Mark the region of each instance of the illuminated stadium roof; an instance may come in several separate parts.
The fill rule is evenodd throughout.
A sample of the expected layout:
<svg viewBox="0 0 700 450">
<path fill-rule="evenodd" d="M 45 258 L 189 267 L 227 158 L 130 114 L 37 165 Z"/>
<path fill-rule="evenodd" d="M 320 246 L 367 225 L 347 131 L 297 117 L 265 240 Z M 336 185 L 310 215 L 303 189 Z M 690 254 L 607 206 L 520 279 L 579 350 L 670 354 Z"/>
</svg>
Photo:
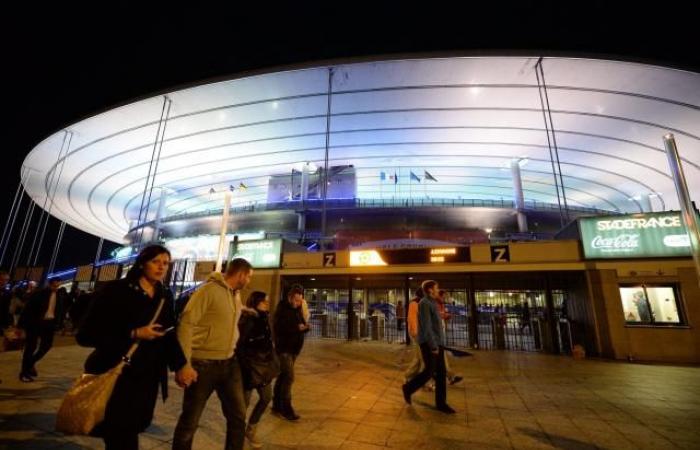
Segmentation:
<svg viewBox="0 0 700 450">
<path fill-rule="evenodd" d="M 329 103 L 329 66 L 260 74 L 188 88 L 157 96 L 119 107 L 74 124 L 46 138 L 29 153 L 23 164 L 24 187 L 37 205 L 49 207 L 46 196 L 56 195 L 51 214 L 77 228 L 119 243 L 138 218 L 149 171 L 155 175 L 150 203 L 157 204 L 159 187 L 167 190 L 165 217 L 221 208 L 221 199 L 210 192 L 245 185 L 233 194 L 233 207 L 266 202 L 270 176 L 288 174 L 306 160 L 323 167 L 327 136 L 330 166 L 353 165 L 357 173 L 357 199 L 402 198 L 461 199 L 512 199 L 511 160 L 520 159 L 525 200 L 557 204 L 550 148 L 556 142 L 566 198 L 571 206 L 596 208 L 610 211 L 637 212 L 648 207 L 649 194 L 653 210 L 679 208 L 661 138 L 667 132 L 675 133 L 692 196 L 700 194 L 700 74 L 635 63 L 586 59 L 544 58 L 542 80 L 535 68 L 538 58 L 508 57 L 451 58 L 398 60 L 334 65 Z M 545 120 L 555 131 L 554 138 L 546 133 Z M 542 112 L 548 98 L 550 115 Z M 162 146 L 155 141 L 162 134 Z"/>
</svg>

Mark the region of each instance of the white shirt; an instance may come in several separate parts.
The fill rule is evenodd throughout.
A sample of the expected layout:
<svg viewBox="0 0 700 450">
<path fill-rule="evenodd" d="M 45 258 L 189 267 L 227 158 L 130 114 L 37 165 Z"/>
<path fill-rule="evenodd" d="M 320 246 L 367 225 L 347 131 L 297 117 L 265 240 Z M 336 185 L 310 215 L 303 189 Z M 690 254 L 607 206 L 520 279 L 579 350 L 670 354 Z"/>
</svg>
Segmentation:
<svg viewBox="0 0 700 450">
<path fill-rule="evenodd" d="M 44 317 L 45 320 L 51 320 L 55 318 L 56 296 L 56 292 L 51 292 L 49 299 L 49 302 L 48 307 L 46 313 Z"/>
</svg>

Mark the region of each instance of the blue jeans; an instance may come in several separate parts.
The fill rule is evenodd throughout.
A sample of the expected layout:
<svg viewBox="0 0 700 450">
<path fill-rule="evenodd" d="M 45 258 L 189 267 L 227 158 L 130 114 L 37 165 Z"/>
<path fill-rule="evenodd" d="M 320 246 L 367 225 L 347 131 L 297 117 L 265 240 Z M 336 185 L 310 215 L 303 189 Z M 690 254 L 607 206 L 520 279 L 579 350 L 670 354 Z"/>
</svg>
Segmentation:
<svg viewBox="0 0 700 450">
<path fill-rule="evenodd" d="M 242 449 L 244 444 L 246 409 L 241 371 L 237 358 L 235 356 L 227 360 L 202 360 L 192 359 L 192 366 L 198 373 L 197 381 L 185 389 L 182 412 L 180 416 L 174 433 L 173 450 L 191 450 L 194 436 L 202 413 L 211 394 L 215 391 L 221 402 L 223 412 L 227 422 L 225 450 Z"/>
</svg>

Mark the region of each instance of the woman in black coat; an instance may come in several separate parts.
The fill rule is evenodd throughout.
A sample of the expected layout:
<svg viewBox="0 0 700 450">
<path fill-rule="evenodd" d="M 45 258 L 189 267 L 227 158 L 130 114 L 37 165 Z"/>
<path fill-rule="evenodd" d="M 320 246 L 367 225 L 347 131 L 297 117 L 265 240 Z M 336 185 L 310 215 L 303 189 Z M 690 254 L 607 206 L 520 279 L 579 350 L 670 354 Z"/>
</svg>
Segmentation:
<svg viewBox="0 0 700 450">
<path fill-rule="evenodd" d="M 244 365 L 246 360 L 260 360 L 261 357 L 274 356 L 274 349 L 269 318 L 269 300 L 266 293 L 259 291 L 253 291 L 246 302 L 248 310 L 244 310 L 239 322 L 239 338 L 236 353 Z M 246 435 L 252 448 L 261 448 L 262 444 L 256 437 L 257 424 L 265 411 L 272 398 L 272 380 L 263 386 L 254 386 L 245 369 L 243 373 L 246 403 L 249 404 L 253 388 L 256 389 L 259 398 L 248 420 Z"/>
<path fill-rule="evenodd" d="M 172 295 L 162 283 L 170 263 L 170 253 L 165 247 L 154 245 L 142 250 L 125 279 L 109 282 L 97 293 L 76 337 L 80 345 L 96 348 L 85 361 L 85 373 L 101 374 L 116 366 L 125 355 L 134 342 L 139 341 L 139 346 L 120 376 L 107 406 L 104 420 L 92 433 L 105 439 L 106 450 L 125 450 L 138 449 L 138 434 L 145 430 L 151 423 L 160 384 L 164 402 L 167 397 L 167 369 L 177 370 L 185 364 L 186 360 L 172 328 L 175 324 Z M 153 324 L 149 325 L 157 310 L 162 298 L 164 302 L 161 311 Z"/>
</svg>

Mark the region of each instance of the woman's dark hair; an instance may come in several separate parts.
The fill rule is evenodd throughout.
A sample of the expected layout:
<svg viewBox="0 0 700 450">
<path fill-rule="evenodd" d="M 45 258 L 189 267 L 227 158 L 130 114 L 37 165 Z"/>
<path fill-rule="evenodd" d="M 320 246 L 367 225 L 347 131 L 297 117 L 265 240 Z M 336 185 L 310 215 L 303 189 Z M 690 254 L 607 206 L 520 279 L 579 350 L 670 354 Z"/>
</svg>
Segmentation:
<svg viewBox="0 0 700 450">
<path fill-rule="evenodd" d="M 267 296 L 266 292 L 258 291 L 253 291 L 248 298 L 246 302 L 246 306 L 253 309 L 257 309 L 257 307 Z"/>
<path fill-rule="evenodd" d="M 144 273 L 144 264 L 162 254 L 167 254 L 170 259 L 171 255 L 169 251 L 166 247 L 159 245 L 151 245 L 141 250 L 133 265 L 129 270 L 126 277 L 129 281 L 136 282 Z"/>
</svg>

